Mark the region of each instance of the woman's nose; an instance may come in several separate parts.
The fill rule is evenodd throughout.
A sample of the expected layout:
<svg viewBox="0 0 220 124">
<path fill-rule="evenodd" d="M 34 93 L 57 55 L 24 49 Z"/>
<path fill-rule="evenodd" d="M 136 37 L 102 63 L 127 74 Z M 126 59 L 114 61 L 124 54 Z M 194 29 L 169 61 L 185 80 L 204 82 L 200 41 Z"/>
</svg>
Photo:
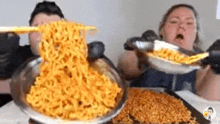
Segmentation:
<svg viewBox="0 0 220 124">
<path fill-rule="evenodd" d="M 181 28 L 185 29 L 186 27 L 186 23 L 182 22 L 179 23 L 179 28 Z"/>
</svg>

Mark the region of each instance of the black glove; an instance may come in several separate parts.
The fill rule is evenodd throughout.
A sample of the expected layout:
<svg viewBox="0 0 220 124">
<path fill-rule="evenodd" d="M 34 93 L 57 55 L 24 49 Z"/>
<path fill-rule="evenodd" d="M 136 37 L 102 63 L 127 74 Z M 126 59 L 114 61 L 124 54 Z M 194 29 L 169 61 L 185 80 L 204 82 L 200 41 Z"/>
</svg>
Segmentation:
<svg viewBox="0 0 220 124">
<path fill-rule="evenodd" d="M 150 42 L 152 42 L 158 39 L 159 39 L 159 38 L 153 30 L 148 30 L 144 32 L 141 37 L 134 37 L 128 38 L 124 45 L 124 49 L 127 50 L 133 50 L 134 48 L 133 43 L 137 41 Z"/>
<path fill-rule="evenodd" d="M 16 64 L 18 60 L 17 61 L 16 51 L 19 46 L 19 42 L 20 38 L 17 34 L 11 33 L 7 33 L 3 34 L 0 34 L 0 78 L 7 78 L 11 77 L 12 74 L 14 70 L 17 66 L 17 64 Z"/>
<path fill-rule="evenodd" d="M 159 38 L 156 33 L 152 30 L 148 30 L 146 31 L 142 34 L 142 38 L 146 41 L 150 41 L 153 42 L 154 40 L 158 40 Z"/>
<path fill-rule="evenodd" d="M 89 51 L 88 49 L 89 57 L 88 55 L 89 59 L 95 59 L 103 57 L 105 49 L 105 45 L 100 41 L 94 41 L 88 44 L 88 47 Z"/>
<path fill-rule="evenodd" d="M 143 41 L 145 40 L 141 37 L 130 37 L 132 38 L 128 38 L 127 40 L 124 44 L 124 49 L 127 50 L 134 50 L 133 46 L 132 45 L 133 42 L 138 41 Z"/>
<path fill-rule="evenodd" d="M 97 60 L 95 59 L 101 59 L 99 58 L 105 59 L 106 62 L 113 68 L 117 70 L 116 68 L 110 59 L 107 58 L 104 54 L 105 48 L 105 44 L 104 46 L 103 42 L 99 41 L 94 41 L 88 44 L 88 47 L 89 51 L 88 49 L 89 54 L 88 58 L 90 62 L 93 61 Z"/>
<path fill-rule="evenodd" d="M 127 50 L 132 50 L 135 48 L 132 45 L 133 42 L 138 41 L 149 42 L 153 42 L 155 40 L 159 39 L 159 38 L 153 30 L 148 30 L 144 32 L 141 37 L 132 37 L 128 39 L 127 40 L 125 44 L 124 45 L 124 49 Z M 147 54 L 142 53 L 144 52 L 139 52 L 137 49 L 136 54 L 138 58 L 138 68 L 143 71 L 147 70 L 149 68 L 148 59 L 146 55 Z"/>
<path fill-rule="evenodd" d="M 208 63 L 209 65 L 210 63 L 212 70 L 215 72 L 213 73 L 220 74 L 220 58 L 214 58 L 216 59 L 212 58 L 208 58 L 206 60 Z M 208 49 L 207 52 L 216 51 L 220 51 L 220 39 L 216 40 Z"/>
<path fill-rule="evenodd" d="M 140 69 L 142 69 L 144 71 L 148 69 L 149 69 L 149 64 L 148 59 L 144 53 L 138 52 L 137 51 L 137 55 L 139 59 L 139 64 L 138 64 Z M 154 42 L 154 41 L 159 39 L 158 35 L 152 30 L 149 30 L 145 31 L 142 35 L 143 40 L 144 38 L 144 42 Z"/>
<path fill-rule="evenodd" d="M 111 74 L 114 73 L 115 75 L 119 74 L 117 69 L 114 65 L 111 60 L 107 58 L 104 54 L 105 48 L 105 44 L 104 46 L 103 42 L 99 41 L 94 41 L 88 44 L 88 51 L 89 55 L 88 56 L 88 60 L 90 64 L 93 68 L 94 69 L 95 69 L 101 73 L 105 74 L 107 76 L 111 79 L 114 80 L 114 76 Z M 111 70 L 111 73 L 107 72 Z"/>
</svg>

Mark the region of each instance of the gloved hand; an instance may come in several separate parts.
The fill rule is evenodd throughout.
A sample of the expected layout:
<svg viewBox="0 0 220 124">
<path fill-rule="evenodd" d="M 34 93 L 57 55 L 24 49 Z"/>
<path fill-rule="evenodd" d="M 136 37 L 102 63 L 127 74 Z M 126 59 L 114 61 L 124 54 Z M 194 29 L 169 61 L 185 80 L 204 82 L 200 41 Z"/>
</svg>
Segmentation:
<svg viewBox="0 0 220 124">
<path fill-rule="evenodd" d="M 211 67 L 214 72 L 214 73 L 219 74 L 220 74 L 220 58 L 212 59 L 214 58 L 211 59 L 207 58 L 206 61 L 209 62 L 207 63 L 211 65 Z M 207 52 L 214 51 L 220 51 L 220 39 L 216 40 L 207 50 Z"/>
<path fill-rule="evenodd" d="M 128 38 L 125 44 L 124 45 L 124 49 L 127 50 L 133 50 L 132 43 L 136 41 L 151 42 L 153 42 L 155 40 L 159 39 L 159 38 L 153 30 L 148 30 L 144 32 L 141 37 L 134 37 Z"/>
<path fill-rule="evenodd" d="M 88 50 L 89 56 L 88 54 L 89 59 L 94 59 L 101 58 L 104 54 L 105 49 L 105 45 L 100 41 L 94 41 L 88 44 Z"/>
<path fill-rule="evenodd" d="M 89 48 L 88 52 L 89 52 L 88 58 L 90 62 L 94 61 L 98 59 L 105 59 L 106 62 L 113 68 L 117 70 L 116 68 L 110 59 L 109 59 L 104 55 L 105 47 L 104 43 L 100 41 L 94 41 L 88 44 L 88 50 Z"/>
<path fill-rule="evenodd" d="M 11 33 L 6 33 L 4 34 L 0 34 L 0 78 L 7 78 L 11 77 L 12 74 L 14 70 L 17 66 L 16 61 L 16 51 L 19 46 L 19 42 L 20 38 L 17 34 Z"/>
<path fill-rule="evenodd" d="M 142 38 L 146 41 L 154 42 L 152 41 L 157 40 L 159 39 L 159 38 L 157 34 L 152 30 L 148 30 L 146 31 L 142 34 Z"/>
<path fill-rule="evenodd" d="M 154 42 L 152 41 L 159 39 L 155 32 L 152 30 L 148 30 L 144 32 L 141 37 L 132 37 L 128 39 L 127 40 L 125 44 L 124 45 L 124 49 L 127 50 L 132 50 L 135 48 L 132 46 L 132 42 L 133 43 L 136 41 L 150 42 Z M 142 71 L 143 71 L 147 70 L 149 66 L 148 62 L 148 58 L 147 58 L 146 54 L 142 53 L 144 52 L 140 52 L 137 50 L 135 50 L 138 60 L 138 68 Z"/>
<path fill-rule="evenodd" d="M 114 80 L 114 76 L 118 74 L 118 70 L 117 69 L 114 65 L 110 59 L 109 59 L 104 55 L 105 47 L 104 43 L 100 41 L 94 41 L 88 44 L 88 51 L 89 55 L 88 56 L 88 60 L 90 64 L 91 67 L 96 70 L 100 72 L 101 73 L 105 74 L 107 76 L 111 79 Z M 108 72 L 111 70 L 111 73 Z M 114 72 L 114 75 L 113 74 Z"/>
<path fill-rule="evenodd" d="M 130 37 L 132 38 L 128 38 L 126 42 L 124 44 L 124 49 L 127 50 L 134 50 L 134 47 L 132 45 L 133 42 L 138 41 L 143 41 L 144 43 L 144 39 L 141 37 Z"/>
</svg>

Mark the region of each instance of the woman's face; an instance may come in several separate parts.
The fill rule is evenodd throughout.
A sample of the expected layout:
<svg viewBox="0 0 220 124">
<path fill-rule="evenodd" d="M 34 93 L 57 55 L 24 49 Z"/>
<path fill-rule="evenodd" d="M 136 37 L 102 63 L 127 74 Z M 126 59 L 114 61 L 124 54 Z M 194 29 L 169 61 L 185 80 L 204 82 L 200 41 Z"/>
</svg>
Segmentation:
<svg viewBox="0 0 220 124">
<path fill-rule="evenodd" d="M 57 15 L 53 14 L 52 15 L 48 15 L 44 13 L 40 13 L 38 14 L 34 17 L 32 24 L 30 25 L 33 26 L 38 26 L 42 24 L 51 22 L 52 21 L 58 21 L 62 19 L 62 18 Z M 35 55 L 39 55 L 39 44 L 41 40 L 42 35 L 40 33 L 36 33 L 37 32 L 33 33 L 29 33 L 29 41 L 31 48 L 33 54 Z"/>
<path fill-rule="evenodd" d="M 160 33 L 163 37 L 163 41 L 164 40 L 170 43 L 186 49 L 189 50 L 193 50 L 193 45 L 196 38 L 196 34 L 197 30 L 196 27 L 197 27 L 196 23 L 196 19 L 194 14 L 193 11 L 188 8 L 184 7 L 180 7 L 171 12 L 166 21 L 164 26 L 161 30 Z"/>
</svg>

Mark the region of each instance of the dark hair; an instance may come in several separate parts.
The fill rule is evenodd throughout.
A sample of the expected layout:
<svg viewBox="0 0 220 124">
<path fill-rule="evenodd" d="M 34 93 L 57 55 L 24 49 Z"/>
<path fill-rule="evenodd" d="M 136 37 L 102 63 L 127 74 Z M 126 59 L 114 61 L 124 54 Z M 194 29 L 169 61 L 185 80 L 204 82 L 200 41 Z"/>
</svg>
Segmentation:
<svg viewBox="0 0 220 124">
<path fill-rule="evenodd" d="M 198 14 L 196 10 L 195 11 L 194 7 L 188 4 L 177 4 L 175 5 L 174 5 L 170 8 L 168 10 L 164 15 L 161 22 L 160 21 L 159 28 L 159 35 L 161 39 L 162 37 L 162 35 L 160 33 L 161 30 L 164 26 L 166 22 L 169 15 L 176 9 L 182 7 L 188 8 L 193 11 L 194 15 L 196 19 L 196 23 L 197 27 L 196 26 L 197 31 L 196 34 L 196 38 L 194 42 L 194 46 L 195 45 L 199 44 L 199 39 L 198 32 L 200 29 Z"/>
<path fill-rule="evenodd" d="M 35 7 L 32 13 L 31 12 L 31 17 L 29 21 L 29 25 L 31 25 L 35 16 L 40 13 L 44 13 L 49 15 L 54 14 L 55 14 L 61 17 L 62 18 L 64 18 L 64 16 L 60 8 L 59 9 L 59 5 L 58 7 L 55 2 L 52 2 L 44 1 L 39 3 L 35 6 Z"/>
<path fill-rule="evenodd" d="M 208 110 L 212 110 L 213 113 L 213 108 L 211 107 L 209 107 Z"/>
</svg>

